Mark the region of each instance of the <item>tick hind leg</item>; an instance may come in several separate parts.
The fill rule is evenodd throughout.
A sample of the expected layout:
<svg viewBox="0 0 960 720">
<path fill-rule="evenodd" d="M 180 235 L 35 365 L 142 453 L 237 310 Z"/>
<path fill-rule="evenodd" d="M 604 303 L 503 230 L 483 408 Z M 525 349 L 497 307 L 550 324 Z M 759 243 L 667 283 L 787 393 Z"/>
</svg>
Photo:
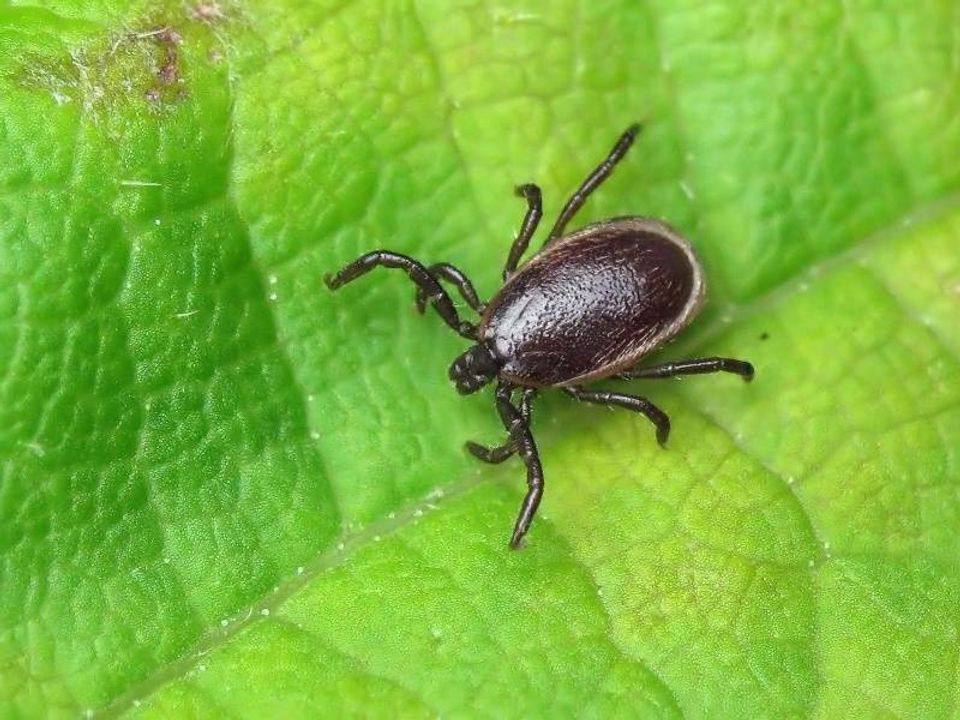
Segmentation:
<svg viewBox="0 0 960 720">
<path fill-rule="evenodd" d="M 736 374 L 742 377 L 744 381 L 751 381 L 754 376 L 754 368 L 750 362 L 730 358 L 711 357 L 705 358 L 684 360 L 665 363 L 647 367 L 634 369 L 617 377 L 624 379 L 660 379 L 686 375 L 725 372 Z"/>
<path fill-rule="evenodd" d="M 364 254 L 334 274 L 328 274 L 324 276 L 325 283 L 332 291 L 337 289 L 379 266 L 404 270 L 410 278 L 426 295 L 444 321 L 464 338 L 475 339 L 475 326 L 460 319 L 450 297 L 425 266 L 408 256 L 385 250 L 378 250 Z"/>
<path fill-rule="evenodd" d="M 466 303 L 477 313 L 482 314 L 486 306 L 480 299 L 471 281 L 460 269 L 449 263 L 438 263 L 428 267 L 428 272 L 437 280 L 443 280 L 451 283 L 455 286 Z M 424 314 L 429 297 L 428 292 L 422 287 L 417 288 L 415 301 L 417 310 L 420 314 Z"/>
<path fill-rule="evenodd" d="M 560 388 L 567 394 L 580 401 L 601 405 L 618 407 L 641 413 L 647 417 L 655 426 L 657 442 L 662 446 L 666 443 L 670 430 L 670 421 L 668 416 L 655 405 L 645 398 L 632 395 L 600 390 L 601 391 L 588 390 L 578 386 Z"/>
<path fill-rule="evenodd" d="M 630 148 L 641 129 L 641 125 L 637 123 L 630 126 L 621 136 L 608 155 L 606 159 L 597 166 L 568 200 L 557 219 L 544 245 L 548 245 L 563 234 L 566 226 L 592 193 L 607 179 L 614 169 Z"/>
</svg>

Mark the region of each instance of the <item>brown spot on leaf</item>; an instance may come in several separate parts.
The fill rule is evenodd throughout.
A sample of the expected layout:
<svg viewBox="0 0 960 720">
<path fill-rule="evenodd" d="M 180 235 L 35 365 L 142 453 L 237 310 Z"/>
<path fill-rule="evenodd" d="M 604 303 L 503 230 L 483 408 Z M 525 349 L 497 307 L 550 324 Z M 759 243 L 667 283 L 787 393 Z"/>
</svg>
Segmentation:
<svg viewBox="0 0 960 720">
<path fill-rule="evenodd" d="M 200 2 L 192 6 L 190 10 L 190 16 L 194 19 L 205 23 L 212 24 L 223 20 L 226 16 L 224 11 L 219 2 L 215 0 L 208 2 Z"/>
<path fill-rule="evenodd" d="M 162 28 L 154 37 L 163 54 L 161 64 L 156 75 L 161 84 L 170 86 L 178 82 L 180 78 L 178 46 L 182 43 L 182 37 L 177 31 L 170 28 Z"/>
<path fill-rule="evenodd" d="M 223 28 L 212 29 L 214 21 L 228 21 L 234 13 L 224 1 L 189 0 L 175 11 L 165 10 L 158 11 L 55 57 L 39 53 L 23 53 L 12 69 L 0 72 L 5 77 L 10 77 L 22 87 L 40 89 L 49 93 L 53 103 L 60 105 L 75 103 L 96 120 L 105 108 L 120 103 L 146 104 L 154 111 L 182 101 L 188 96 L 187 79 L 183 47 L 188 42 L 194 47 L 205 48 L 208 61 L 214 64 L 224 58 Z M 193 24 L 193 19 L 203 22 L 203 28 Z"/>
</svg>

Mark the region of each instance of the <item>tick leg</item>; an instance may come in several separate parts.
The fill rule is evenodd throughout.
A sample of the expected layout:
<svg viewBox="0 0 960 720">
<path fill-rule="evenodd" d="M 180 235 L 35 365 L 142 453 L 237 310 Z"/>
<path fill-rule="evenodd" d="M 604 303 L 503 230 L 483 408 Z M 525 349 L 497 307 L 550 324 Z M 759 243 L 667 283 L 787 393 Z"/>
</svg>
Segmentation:
<svg viewBox="0 0 960 720">
<path fill-rule="evenodd" d="M 634 123 L 623 133 L 606 158 L 583 182 L 573 195 L 569 199 L 563 208 L 544 245 L 548 245 L 563 234 L 566 226 L 588 198 L 592 192 L 598 188 L 612 172 L 617 164 L 629 150 L 641 128 L 640 123 Z"/>
<path fill-rule="evenodd" d="M 513 443 L 509 441 L 501 445 L 492 447 L 483 445 L 472 441 L 467 441 L 464 446 L 473 456 L 482 461 L 491 464 L 499 464 L 510 458 L 516 451 Z"/>
<path fill-rule="evenodd" d="M 325 283 L 332 291 L 379 266 L 403 269 L 415 284 L 425 292 L 427 297 L 444 321 L 464 338 L 475 339 L 475 325 L 461 321 L 449 296 L 438 282 L 422 264 L 408 256 L 384 250 L 378 250 L 364 254 L 333 275 L 329 274 L 324 276 Z"/>
<path fill-rule="evenodd" d="M 481 314 L 485 308 L 485 304 L 480 300 L 472 283 L 463 272 L 451 264 L 447 263 L 437 263 L 429 267 L 428 271 L 435 279 L 448 281 L 455 285 L 463 298 L 472 309 Z M 416 294 L 416 307 L 418 312 L 424 314 L 429 295 L 423 287 L 418 287 Z"/>
<path fill-rule="evenodd" d="M 531 523 L 542 498 L 544 482 L 543 472 L 537 448 L 529 427 L 528 421 L 524 419 L 522 412 L 515 407 L 511 401 L 512 387 L 501 383 L 496 390 L 496 406 L 504 427 L 508 430 L 512 444 L 525 463 L 528 489 L 521 506 L 509 544 L 511 548 L 518 548 Z"/>
<path fill-rule="evenodd" d="M 540 188 L 534 184 L 522 184 L 515 189 L 515 194 L 526 199 L 527 203 L 527 210 L 523 220 L 519 234 L 511 246 L 503 271 L 502 276 L 504 281 L 514 272 L 522 256 L 528 247 L 530 241 L 542 217 L 542 197 Z"/>
<path fill-rule="evenodd" d="M 668 438 L 670 430 L 670 421 L 668 416 L 661 410 L 647 399 L 642 397 L 606 391 L 597 391 L 587 390 L 581 387 L 574 386 L 561 388 L 565 393 L 578 400 L 594 404 L 619 407 L 644 414 L 656 426 L 656 437 L 659 444 L 664 446 Z"/>
<path fill-rule="evenodd" d="M 511 457 L 516 451 L 516 446 L 509 437 L 506 442 L 498 446 L 490 447 L 471 441 L 465 442 L 465 447 L 474 457 L 491 464 L 499 464 Z M 519 409 L 521 416 L 528 426 L 530 425 L 531 403 L 537 391 L 533 389 L 525 389 L 522 397 Z"/>
<path fill-rule="evenodd" d="M 706 358 L 685 360 L 665 363 L 644 368 L 637 368 L 618 376 L 623 379 L 660 379 L 683 375 L 700 374 L 705 374 L 717 372 L 727 372 L 739 375 L 746 381 L 752 380 L 754 376 L 754 369 L 751 363 L 736 359 L 712 357 Z"/>
</svg>

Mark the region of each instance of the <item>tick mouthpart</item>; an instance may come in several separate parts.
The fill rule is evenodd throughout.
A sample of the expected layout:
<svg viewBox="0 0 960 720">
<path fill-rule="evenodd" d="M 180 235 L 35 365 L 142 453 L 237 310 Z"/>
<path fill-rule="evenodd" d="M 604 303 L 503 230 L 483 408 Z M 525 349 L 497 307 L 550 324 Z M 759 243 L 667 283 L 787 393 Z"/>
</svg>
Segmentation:
<svg viewBox="0 0 960 720">
<path fill-rule="evenodd" d="M 497 359 L 492 350 L 486 343 L 480 343 L 469 348 L 454 360 L 449 369 L 448 378 L 453 381 L 458 392 L 464 395 L 474 393 L 494 379 L 499 371 L 501 363 Z"/>
<path fill-rule="evenodd" d="M 462 376 L 454 381 L 455 387 L 458 393 L 462 395 L 466 395 L 474 393 L 490 382 L 490 378 L 482 376 L 473 375 L 471 376 Z"/>
</svg>

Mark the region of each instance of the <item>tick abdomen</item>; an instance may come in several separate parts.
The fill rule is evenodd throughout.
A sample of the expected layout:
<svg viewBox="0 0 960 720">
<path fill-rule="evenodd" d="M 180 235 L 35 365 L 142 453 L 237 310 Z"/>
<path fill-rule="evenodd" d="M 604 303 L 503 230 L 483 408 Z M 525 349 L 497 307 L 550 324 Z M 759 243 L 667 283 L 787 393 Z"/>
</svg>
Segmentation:
<svg viewBox="0 0 960 720">
<path fill-rule="evenodd" d="M 704 291 L 699 263 L 688 243 L 666 225 L 647 218 L 622 218 L 589 226 L 549 246 L 514 274 L 489 304 L 480 327 L 480 338 L 491 341 L 498 356 L 507 359 L 501 373 L 512 381 L 530 387 L 573 384 L 614 374 L 635 364 L 646 352 L 673 336 L 688 323 L 699 308 Z"/>
</svg>

